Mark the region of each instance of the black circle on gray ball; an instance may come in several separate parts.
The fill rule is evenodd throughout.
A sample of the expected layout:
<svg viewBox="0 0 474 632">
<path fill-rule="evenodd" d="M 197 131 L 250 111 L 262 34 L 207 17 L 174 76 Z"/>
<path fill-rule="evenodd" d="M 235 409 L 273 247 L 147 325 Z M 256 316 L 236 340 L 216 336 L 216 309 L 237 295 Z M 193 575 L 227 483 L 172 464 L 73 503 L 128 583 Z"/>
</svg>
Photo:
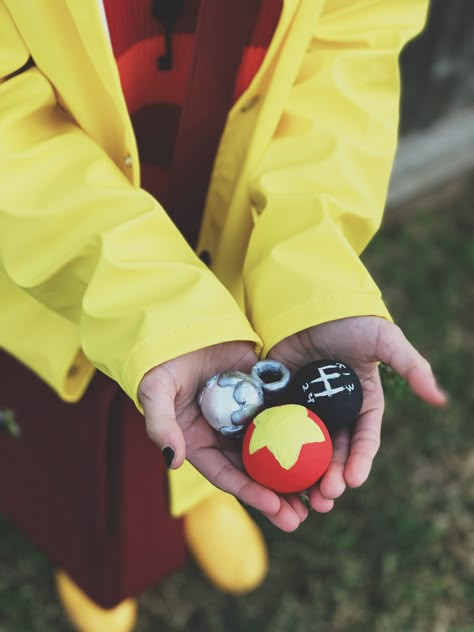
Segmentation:
<svg viewBox="0 0 474 632">
<path fill-rule="evenodd" d="M 363 397 L 361 384 L 355 371 L 345 362 L 334 360 L 318 360 L 310 363 L 298 370 L 294 376 L 289 388 L 289 396 L 291 403 L 303 405 L 319 416 L 331 433 L 353 422 L 361 410 Z"/>
</svg>

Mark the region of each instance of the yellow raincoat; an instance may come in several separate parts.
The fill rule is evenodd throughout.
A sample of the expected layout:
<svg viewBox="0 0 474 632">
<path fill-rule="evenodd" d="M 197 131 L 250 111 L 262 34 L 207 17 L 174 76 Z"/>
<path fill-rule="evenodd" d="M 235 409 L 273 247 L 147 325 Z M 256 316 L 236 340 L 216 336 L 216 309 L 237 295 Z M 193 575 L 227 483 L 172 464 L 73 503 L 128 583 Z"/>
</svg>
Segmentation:
<svg viewBox="0 0 474 632">
<path fill-rule="evenodd" d="M 235 339 L 254 341 L 264 354 L 283 338 L 306 327 L 342 317 L 371 314 L 389 317 L 379 291 L 358 257 L 379 226 L 396 145 L 399 103 L 398 55 L 405 42 L 421 30 L 426 16 L 427 0 L 284 0 L 282 15 L 263 64 L 248 89 L 231 110 L 215 163 L 197 250 L 210 252 L 212 273 L 190 249 L 158 203 L 140 187 L 139 160 L 114 58 L 95 0 L 0 0 L 0 345 L 30 367 L 67 401 L 79 400 L 96 367 L 115 379 L 135 402 L 139 382 L 148 369 L 171 358 L 208 345 Z M 37 66 L 9 79 L 26 62 L 31 54 Z M 184 500 L 176 511 L 184 511 L 188 505 Z"/>
</svg>

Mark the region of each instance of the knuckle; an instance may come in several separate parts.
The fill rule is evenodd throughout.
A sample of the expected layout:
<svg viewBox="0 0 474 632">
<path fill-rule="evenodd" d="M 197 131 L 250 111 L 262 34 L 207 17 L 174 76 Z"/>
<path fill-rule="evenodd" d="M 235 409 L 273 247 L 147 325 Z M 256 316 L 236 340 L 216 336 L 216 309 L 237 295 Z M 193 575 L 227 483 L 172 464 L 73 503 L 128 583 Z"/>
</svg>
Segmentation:
<svg viewBox="0 0 474 632">
<path fill-rule="evenodd" d="M 432 372 L 432 368 L 430 363 L 426 358 L 422 357 L 421 359 L 420 366 L 424 372 L 430 373 Z"/>
<path fill-rule="evenodd" d="M 374 432 L 366 430 L 367 431 L 361 431 L 353 441 L 353 449 L 359 453 L 363 453 L 369 456 L 373 457 L 377 453 L 379 449 L 381 444 L 381 440 L 379 435 Z"/>
<path fill-rule="evenodd" d="M 154 443 L 158 445 L 160 445 L 160 438 L 161 440 L 160 434 L 157 428 L 153 426 L 151 426 L 147 424 L 146 427 L 146 432 L 149 439 Z"/>
<path fill-rule="evenodd" d="M 138 396 L 140 400 L 144 399 L 149 401 L 153 398 L 154 384 L 153 380 L 151 379 L 149 375 L 146 375 L 141 381 L 138 388 Z"/>
</svg>

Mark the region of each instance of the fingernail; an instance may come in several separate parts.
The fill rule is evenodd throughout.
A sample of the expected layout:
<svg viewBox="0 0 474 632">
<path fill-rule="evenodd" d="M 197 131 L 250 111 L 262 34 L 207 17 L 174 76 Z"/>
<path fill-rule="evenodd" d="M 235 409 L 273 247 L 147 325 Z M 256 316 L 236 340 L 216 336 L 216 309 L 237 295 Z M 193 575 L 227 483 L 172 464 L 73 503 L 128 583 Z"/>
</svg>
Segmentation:
<svg viewBox="0 0 474 632">
<path fill-rule="evenodd" d="M 441 393 L 444 397 L 447 403 L 448 402 L 450 401 L 450 396 L 448 392 L 441 388 L 439 389 Z"/>
<path fill-rule="evenodd" d="M 162 451 L 167 467 L 170 468 L 174 459 L 175 455 L 175 451 L 170 447 L 165 447 Z"/>
<path fill-rule="evenodd" d="M 450 397 L 448 392 L 442 387 L 440 386 L 436 380 L 435 381 L 436 387 L 441 394 L 445 397 L 448 402 L 450 398 Z"/>
</svg>

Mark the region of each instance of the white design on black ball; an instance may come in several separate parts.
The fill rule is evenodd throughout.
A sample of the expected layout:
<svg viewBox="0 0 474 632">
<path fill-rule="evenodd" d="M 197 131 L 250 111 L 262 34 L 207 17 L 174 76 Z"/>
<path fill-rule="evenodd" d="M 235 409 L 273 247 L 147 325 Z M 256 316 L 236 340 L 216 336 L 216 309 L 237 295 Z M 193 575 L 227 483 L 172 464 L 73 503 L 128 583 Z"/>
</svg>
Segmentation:
<svg viewBox="0 0 474 632">
<path fill-rule="evenodd" d="M 318 415 L 331 433 L 353 422 L 359 413 L 362 406 L 362 388 L 356 373 L 350 366 L 343 362 L 335 360 L 319 360 L 310 363 L 301 368 L 294 376 L 289 389 L 290 402 L 304 405 Z"/>
</svg>

